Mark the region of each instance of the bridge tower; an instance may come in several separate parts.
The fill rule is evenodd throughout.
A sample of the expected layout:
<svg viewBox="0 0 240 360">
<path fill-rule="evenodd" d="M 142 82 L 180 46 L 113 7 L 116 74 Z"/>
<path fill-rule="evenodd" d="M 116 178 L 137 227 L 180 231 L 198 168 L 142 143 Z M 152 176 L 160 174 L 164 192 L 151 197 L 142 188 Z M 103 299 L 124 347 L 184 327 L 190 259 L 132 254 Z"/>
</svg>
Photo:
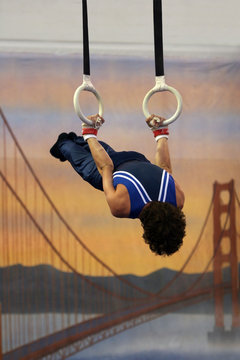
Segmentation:
<svg viewBox="0 0 240 360">
<path fill-rule="evenodd" d="M 214 203 L 213 214 L 214 232 L 213 236 L 214 248 L 214 261 L 213 265 L 214 281 L 215 318 L 215 326 L 213 332 L 209 333 L 208 336 L 210 342 L 239 341 L 240 339 L 240 328 L 239 295 L 239 282 L 237 248 L 236 223 L 235 198 L 234 182 L 232 179 L 229 183 L 221 184 L 214 182 Z M 224 288 L 223 269 L 224 265 L 229 265 L 231 272 L 230 282 L 231 290 L 232 312 L 232 325 L 230 330 L 225 330 L 224 315 Z M 227 252 L 223 248 L 223 240 L 227 246 Z M 224 195 L 227 195 L 227 201 Z"/>
</svg>

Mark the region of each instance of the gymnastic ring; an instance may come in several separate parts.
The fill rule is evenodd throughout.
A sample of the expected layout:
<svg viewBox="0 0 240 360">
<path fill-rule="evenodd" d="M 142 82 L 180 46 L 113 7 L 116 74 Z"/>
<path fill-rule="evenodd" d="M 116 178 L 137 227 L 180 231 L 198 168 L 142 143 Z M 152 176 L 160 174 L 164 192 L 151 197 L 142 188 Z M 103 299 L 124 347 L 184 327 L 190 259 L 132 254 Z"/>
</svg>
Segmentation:
<svg viewBox="0 0 240 360">
<path fill-rule="evenodd" d="M 174 88 L 169 86 L 165 83 L 165 79 L 164 76 L 158 76 L 160 77 L 156 77 L 156 83 L 154 87 L 148 92 L 144 98 L 142 106 L 143 112 L 146 118 L 147 118 L 151 115 L 148 109 L 148 103 L 153 94 L 158 93 L 156 92 L 168 91 L 174 94 L 177 100 L 177 108 L 175 113 L 169 118 L 165 120 L 164 120 L 159 128 L 166 126 L 176 121 L 180 114 L 182 110 L 182 98 L 179 92 Z"/>
<path fill-rule="evenodd" d="M 83 81 L 82 85 L 77 88 L 74 94 L 73 100 L 74 108 L 76 113 L 80 119 L 82 121 L 86 124 L 90 126 L 94 126 L 94 123 L 84 115 L 81 109 L 79 101 L 79 96 L 82 91 L 88 91 L 94 94 L 98 101 L 99 108 L 98 113 L 102 118 L 103 114 L 103 109 L 104 109 L 101 97 L 91 82 L 90 77 L 89 75 L 83 75 Z"/>
</svg>

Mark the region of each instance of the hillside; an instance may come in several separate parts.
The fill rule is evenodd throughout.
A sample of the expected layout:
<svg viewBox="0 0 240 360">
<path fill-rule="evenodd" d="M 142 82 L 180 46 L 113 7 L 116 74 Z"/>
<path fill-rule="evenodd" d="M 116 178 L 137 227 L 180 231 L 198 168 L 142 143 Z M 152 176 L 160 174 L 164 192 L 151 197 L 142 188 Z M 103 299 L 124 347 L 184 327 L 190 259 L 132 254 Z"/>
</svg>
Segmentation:
<svg viewBox="0 0 240 360">
<path fill-rule="evenodd" d="M 2 304 L 2 312 L 23 313 L 56 312 L 72 312 L 76 311 L 88 313 L 94 310 L 96 313 L 106 311 L 103 305 L 105 296 L 108 296 L 107 309 L 113 311 L 126 306 L 132 305 L 132 301 L 123 301 L 115 297 L 106 295 L 95 288 L 100 287 L 112 292 L 117 293 L 115 289 L 119 289 L 119 280 L 113 277 L 86 277 L 87 281 L 93 283 L 97 286 L 94 287 L 81 279 L 81 277 L 76 278 L 73 274 L 60 271 L 48 265 L 41 265 L 33 267 L 25 267 L 21 265 L 15 265 L 10 267 L 0 268 L 0 301 Z M 125 275 L 120 277 L 125 279 L 148 292 L 157 293 L 170 281 L 175 277 L 176 272 L 169 269 L 164 268 L 145 276 Z M 191 287 L 199 277 L 199 274 L 183 274 L 162 294 L 162 299 L 172 295 L 182 293 Z M 182 312 L 201 313 L 213 313 L 213 299 L 178 311 Z M 202 288 L 211 287 L 213 283 L 213 273 L 207 273 L 194 289 L 198 290 Z M 126 296 L 133 297 L 133 292 L 129 291 L 129 287 L 125 285 L 124 289 L 120 294 Z M 227 267 L 223 273 L 225 282 L 229 279 L 230 272 Z M 230 296 L 226 297 L 226 311 L 230 311 Z M 138 298 L 145 296 L 137 292 Z"/>
</svg>

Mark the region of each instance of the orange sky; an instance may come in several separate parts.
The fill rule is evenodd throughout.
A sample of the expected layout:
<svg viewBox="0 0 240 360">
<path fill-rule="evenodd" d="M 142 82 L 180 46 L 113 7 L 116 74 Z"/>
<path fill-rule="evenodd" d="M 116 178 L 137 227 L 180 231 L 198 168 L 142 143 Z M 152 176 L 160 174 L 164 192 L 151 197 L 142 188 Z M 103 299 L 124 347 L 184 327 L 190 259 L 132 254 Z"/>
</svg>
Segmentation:
<svg viewBox="0 0 240 360">
<path fill-rule="evenodd" d="M 152 254 L 142 239 L 142 229 L 138 220 L 124 219 L 119 219 L 112 217 L 105 200 L 103 193 L 95 190 L 78 176 L 67 163 L 61 163 L 51 158 L 40 160 L 34 160 L 34 167 L 40 179 L 57 208 L 71 227 L 92 252 L 118 273 L 133 273 L 141 275 L 147 274 L 162 267 L 177 269 L 181 267 L 196 243 L 209 206 L 213 188 L 213 183 L 217 178 L 219 182 L 228 182 L 230 173 L 233 178 L 237 178 L 239 171 L 239 161 L 185 160 L 173 160 L 173 168 L 175 168 L 176 177 L 183 185 L 186 196 L 186 201 L 184 209 L 187 219 L 187 235 L 182 248 L 178 253 L 170 257 L 160 257 Z M 10 245 L 6 244 L 10 252 L 10 262 L 15 263 L 21 261 L 27 265 L 33 265 L 37 262 L 51 262 L 54 258 L 54 265 L 66 270 L 60 263 L 56 256 L 52 256 L 46 243 L 33 227 L 26 225 L 30 230 L 26 230 L 24 217 L 20 218 L 18 228 L 19 234 L 23 228 L 25 236 L 21 234 L 11 236 L 14 220 L 10 220 L 8 237 Z M 74 267 L 81 271 L 81 262 L 74 264 L 76 254 L 81 259 L 82 249 L 62 226 L 59 234 L 59 222 L 54 216 L 53 242 L 56 247 Z M 28 194 L 25 201 L 39 223 L 44 224 L 43 228 L 47 235 L 51 232 L 49 223 L 52 213 L 47 203 L 43 201 L 39 191 L 35 192 L 35 186 L 28 174 L 27 179 Z M 212 252 L 213 236 L 211 215 L 201 243 L 196 254 L 185 270 L 189 272 L 198 272 L 203 270 L 207 263 Z M 10 213 L 16 212 L 14 200 L 9 197 L 8 206 Z M 23 187 L 23 180 L 20 175 L 20 164 L 18 188 L 20 194 Z M 89 274 L 88 265 L 83 270 Z M 8 167 L 8 174 L 10 177 L 10 161 Z M 46 214 L 46 218 L 42 216 L 44 211 Z M 239 189 L 239 179 L 236 184 Z M 92 266 L 91 271 L 95 272 Z M 95 269 L 97 274 L 99 269 Z"/>
<path fill-rule="evenodd" d="M 239 132 L 230 138 L 226 136 L 223 142 L 221 126 L 225 128 L 226 123 L 215 123 L 215 131 L 211 120 L 211 112 L 239 112 L 239 88 L 237 79 L 231 78 L 231 91 L 222 88 L 222 78 L 217 76 L 217 72 L 208 72 L 208 84 L 204 74 L 197 73 L 185 66 L 181 75 L 176 71 L 168 77 L 181 92 L 184 100 L 183 116 L 170 129 L 172 135 L 169 141 L 172 157 L 174 175 L 185 191 L 186 201 L 184 209 L 187 219 L 187 236 L 179 253 L 167 258 L 158 257 L 151 253 L 141 237 L 142 229 L 138 220 L 112 218 L 102 193 L 95 190 L 81 180 L 69 165 L 61 163 L 50 157 L 48 151 L 60 131 L 79 131 L 79 122 L 73 112 L 72 103 L 73 92 L 79 83 L 67 66 L 67 62 L 59 68 L 54 62 L 47 63 L 34 69 L 34 60 L 28 70 L 23 71 L 18 61 L 6 67 L 1 75 L 3 85 L 0 90 L 3 110 L 15 114 L 10 116 L 15 134 L 44 186 L 60 212 L 74 230 L 89 248 L 118 273 L 132 273 L 144 275 L 163 267 L 179 269 L 191 251 L 197 239 L 207 211 L 212 193 L 213 181 L 227 182 L 233 178 L 236 182 L 236 188 L 240 189 L 239 144 Z M 145 127 L 144 118 L 139 126 L 135 123 L 130 126 L 130 118 L 122 124 L 118 120 L 119 114 L 130 114 L 137 110 L 141 114 L 141 101 L 147 90 L 152 86 L 153 77 L 146 77 L 146 71 L 139 77 L 139 68 L 135 69 L 137 75 L 127 78 L 124 72 L 114 81 L 119 74 L 113 69 L 108 73 L 106 68 L 100 83 L 102 95 L 106 100 L 106 114 L 115 108 L 116 118 L 111 119 L 100 132 L 101 139 L 107 141 L 117 149 L 133 149 L 142 152 L 153 160 L 155 144 L 151 134 Z M 187 272 L 202 271 L 207 262 L 212 251 L 212 225 L 210 220 L 200 247 L 192 262 L 186 267 Z M 26 253 L 14 253 L 18 246 L 10 247 L 12 262 L 22 259 L 25 264 L 32 265 L 39 256 L 41 262 L 51 261 L 50 253 L 44 254 L 39 243 L 31 242 L 31 261 Z M 186 121 L 199 108 L 201 114 L 204 110 L 210 119 L 206 125 L 206 129 L 213 128 L 202 138 L 197 136 L 199 129 L 204 133 L 205 125 L 192 118 L 190 124 Z M 70 262 L 80 248 L 76 248 L 72 240 L 62 240 L 61 250 Z M 17 109 L 21 110 L 24 126 L 17 119 Z M 33 200 L 29 196 L 29 206 L 33 208 Z M 70 117 L 64 122 L 64 114 Z M 81 271 L 80 261 L 77 269 Z M 171 100 L 167 100 L 171 109 Z M 218 138 L 215 133 L 221 131 Z M 86 266 L 84 272 L 90 272 Z M 27 245 L 24 250 L 17 250 L 27 252 Z M 153 102 L 152 107 L 159 106 Z M 60 266 L 58 260 L 55 265 Z"/>
</svg>

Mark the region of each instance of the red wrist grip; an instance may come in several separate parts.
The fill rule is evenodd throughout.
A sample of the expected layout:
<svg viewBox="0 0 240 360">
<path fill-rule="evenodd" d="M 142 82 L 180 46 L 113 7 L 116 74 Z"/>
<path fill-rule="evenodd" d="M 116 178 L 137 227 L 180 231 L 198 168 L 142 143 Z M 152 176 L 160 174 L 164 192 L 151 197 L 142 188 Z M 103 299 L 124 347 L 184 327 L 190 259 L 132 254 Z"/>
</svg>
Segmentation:
<svg viewBox="0 0 240 360">
<path fill-rule="evenodd" d="M 92 134 L 97 136 L 98 129 L 90 128 L 82 128 L 82 135 L 87 135 Z"/>
<path fill-rule="evenodd" d="M 161 135 L 169 135 L 169 131 L 168 128 L 164 128 L 162 129 L 158 129 L 153 131 L 154 137 Z"/>
</svg>

